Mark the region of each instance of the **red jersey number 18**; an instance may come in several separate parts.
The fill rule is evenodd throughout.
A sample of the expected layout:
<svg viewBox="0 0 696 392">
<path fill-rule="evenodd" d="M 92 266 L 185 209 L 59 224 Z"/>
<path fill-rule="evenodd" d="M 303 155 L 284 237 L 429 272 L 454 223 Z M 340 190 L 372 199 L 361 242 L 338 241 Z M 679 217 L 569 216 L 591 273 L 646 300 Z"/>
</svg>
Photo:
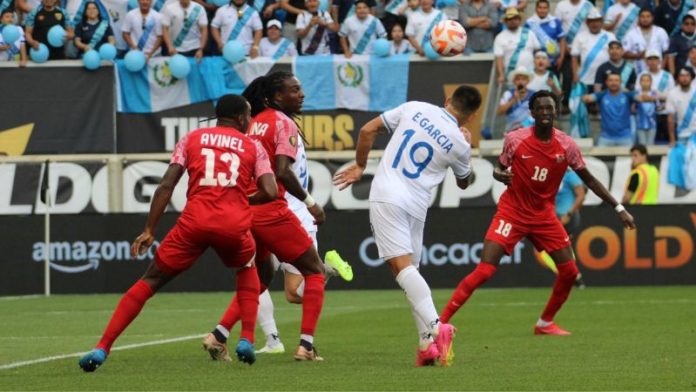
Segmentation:
<svg viewBox="0 0 696 392">
<path fill-rule="evenodd" d="M 216 154 L 214 150 L 207 148 L 201 148 L 201 155 L 206 157 L 205 168 L 205 177 L 200 180 L 199 185 L 202 186 L 217 186 L 232 187 L 236 186 L 237 179 L 239 175 L 240 158 L 236 154 L 229 152 L 223 153 L 219 158 L 222 163 L 229 163 L 229 174 L 222 172 L 217 173 L 217 177 L 215 174 L 215 164 Z"/>
<path fill-rule="evenodd" d="M 534 166 L 534 174 L 531 179 L 535 181 L 539 181 L 542 182 L 546 180 L 548 172 L 548 168 L 541 168 L 538 166 Z"/>
</svg>

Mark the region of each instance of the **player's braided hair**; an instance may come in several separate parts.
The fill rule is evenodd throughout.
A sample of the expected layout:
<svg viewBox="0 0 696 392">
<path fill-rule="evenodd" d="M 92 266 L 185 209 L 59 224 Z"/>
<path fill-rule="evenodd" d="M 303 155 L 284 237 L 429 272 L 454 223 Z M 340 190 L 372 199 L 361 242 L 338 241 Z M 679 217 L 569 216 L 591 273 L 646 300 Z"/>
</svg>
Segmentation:
<svg viewBox="0 0 696 392">
<path fill-rule="evenodd" d="M 283 90 L 285 81 L 294 77 L 293 73 L 285 71 L 276 71 L 267 75 L 256 78 L 246 88 L 242 94 L 247 100 L 251 107 L 251 116 L 254 117 L 267 108 L 271 108 L 282 112 L 292 119 L 296 123 L 300 136 L 307 145 L 307 141 L 297 121 L 296 113 L 290 113 L 275 102 L 274 99 L 275 94 Z"/>
</svg>

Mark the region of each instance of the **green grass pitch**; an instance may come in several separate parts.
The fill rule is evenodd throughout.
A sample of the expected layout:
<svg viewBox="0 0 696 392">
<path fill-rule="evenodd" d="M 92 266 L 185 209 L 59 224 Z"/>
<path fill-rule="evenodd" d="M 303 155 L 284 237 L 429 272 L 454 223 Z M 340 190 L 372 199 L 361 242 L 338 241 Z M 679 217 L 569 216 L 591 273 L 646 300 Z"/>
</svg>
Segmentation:
<svg viewBox="0 0 696 392">
<path fill-rule="evenodd" d="M 199 338 L 114 351 L 103 367 L 88 375 L 79 370 L 76 357 L 11 368 L 7 364 L 85 351 L 94 346 L 120 296 L 112 295 L 60 296 L 0 300 L 0 390 L 364 390 L 696 390 L 696 292 L 694 287 L 591 288 L 574 292 L 556 320 L 574 334 L 568 337 L 533 336 L 532 328 L 545 303 L 550 289 L 479 290 L 452 321 L 459 329 L 454 345 L 456 358 L 451 368 L 413 368 L 417 336 L 403 293 L 399 290 L 338 292 L 328 291 L 316 341 L 320 353 L 327 360 L 322 363 L 296 363 L 291 357 L 299 336 L 300 307 L 286 303 L 281 293 L 273 292 L 279 329 L 287 350 L 284 355 L 259 356 L 255 365 L 213 362 L 201 348 Z M 115 347 L 206 333 L 215 325 L 231 297 L 229 293 L 161 294 L 154 297 L 118 342 Z M 452 290 L 434 290 L 435 301 L 441 309 Z M 257 348 L 265 342 L 257 330 Z"/>
</svg>

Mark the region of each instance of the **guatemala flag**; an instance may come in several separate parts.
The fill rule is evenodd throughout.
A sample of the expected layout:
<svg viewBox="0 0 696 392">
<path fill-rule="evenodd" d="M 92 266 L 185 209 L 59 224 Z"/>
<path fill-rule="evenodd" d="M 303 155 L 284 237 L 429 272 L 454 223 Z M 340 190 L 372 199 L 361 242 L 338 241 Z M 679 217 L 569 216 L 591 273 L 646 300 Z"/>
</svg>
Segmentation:
<svg viewBox="0 0 696 392">
<path fill-rule="evenodd" d="M 349 59 L 341 55 L 333 56 L 303 56 L 295 57 L 293 64 L 293 71 L 301 82 L 305 93 L 304 110 L 327 110 L 340 108 L 363 111 L 381 112 L 395 107 L 405 102 L 407 98 L 409 66 L 409 55 L 397 55 L 384 58 L 375 56 L 355 55 Z"/>
<path fill-rule="evenodd" d="M 151 113 L 200 102 L 216 100 L 226 94 L 240 94 L 252 80 L 269 72 L 275 62 L 269 58 L 259 58 L 242 62 L 232 66 L 221 57 L 204 57 L 199 65 L 194 58 L 188 58 L 192 68 L 187 78 L 179 80 L 173 77 L 169 68 L 169 57 L 155 57 L 150 60 L 145 68 L 139 72 L 131 72 L 126 69 L 123 60 L 116 60 L 116 70 L 118 95 L 118 111 L 125 113 Z"/>
</svg>

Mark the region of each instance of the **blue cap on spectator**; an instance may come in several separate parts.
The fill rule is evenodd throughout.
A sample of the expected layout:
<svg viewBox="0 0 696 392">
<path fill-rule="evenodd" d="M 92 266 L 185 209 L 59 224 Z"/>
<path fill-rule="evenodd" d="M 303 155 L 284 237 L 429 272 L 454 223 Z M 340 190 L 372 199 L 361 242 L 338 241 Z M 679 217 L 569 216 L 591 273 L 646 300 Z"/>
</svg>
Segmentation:
<svg viewBox="0 0 696 392">
<path fill-rule="evenodd" d="M 272 19 L 267 22 L 266 28 L 268 29 L 272 27 L 277 27 L 278 29 L 282 29 L 282 24 L 279 20 L 275 19 Z"/>
</svg>

